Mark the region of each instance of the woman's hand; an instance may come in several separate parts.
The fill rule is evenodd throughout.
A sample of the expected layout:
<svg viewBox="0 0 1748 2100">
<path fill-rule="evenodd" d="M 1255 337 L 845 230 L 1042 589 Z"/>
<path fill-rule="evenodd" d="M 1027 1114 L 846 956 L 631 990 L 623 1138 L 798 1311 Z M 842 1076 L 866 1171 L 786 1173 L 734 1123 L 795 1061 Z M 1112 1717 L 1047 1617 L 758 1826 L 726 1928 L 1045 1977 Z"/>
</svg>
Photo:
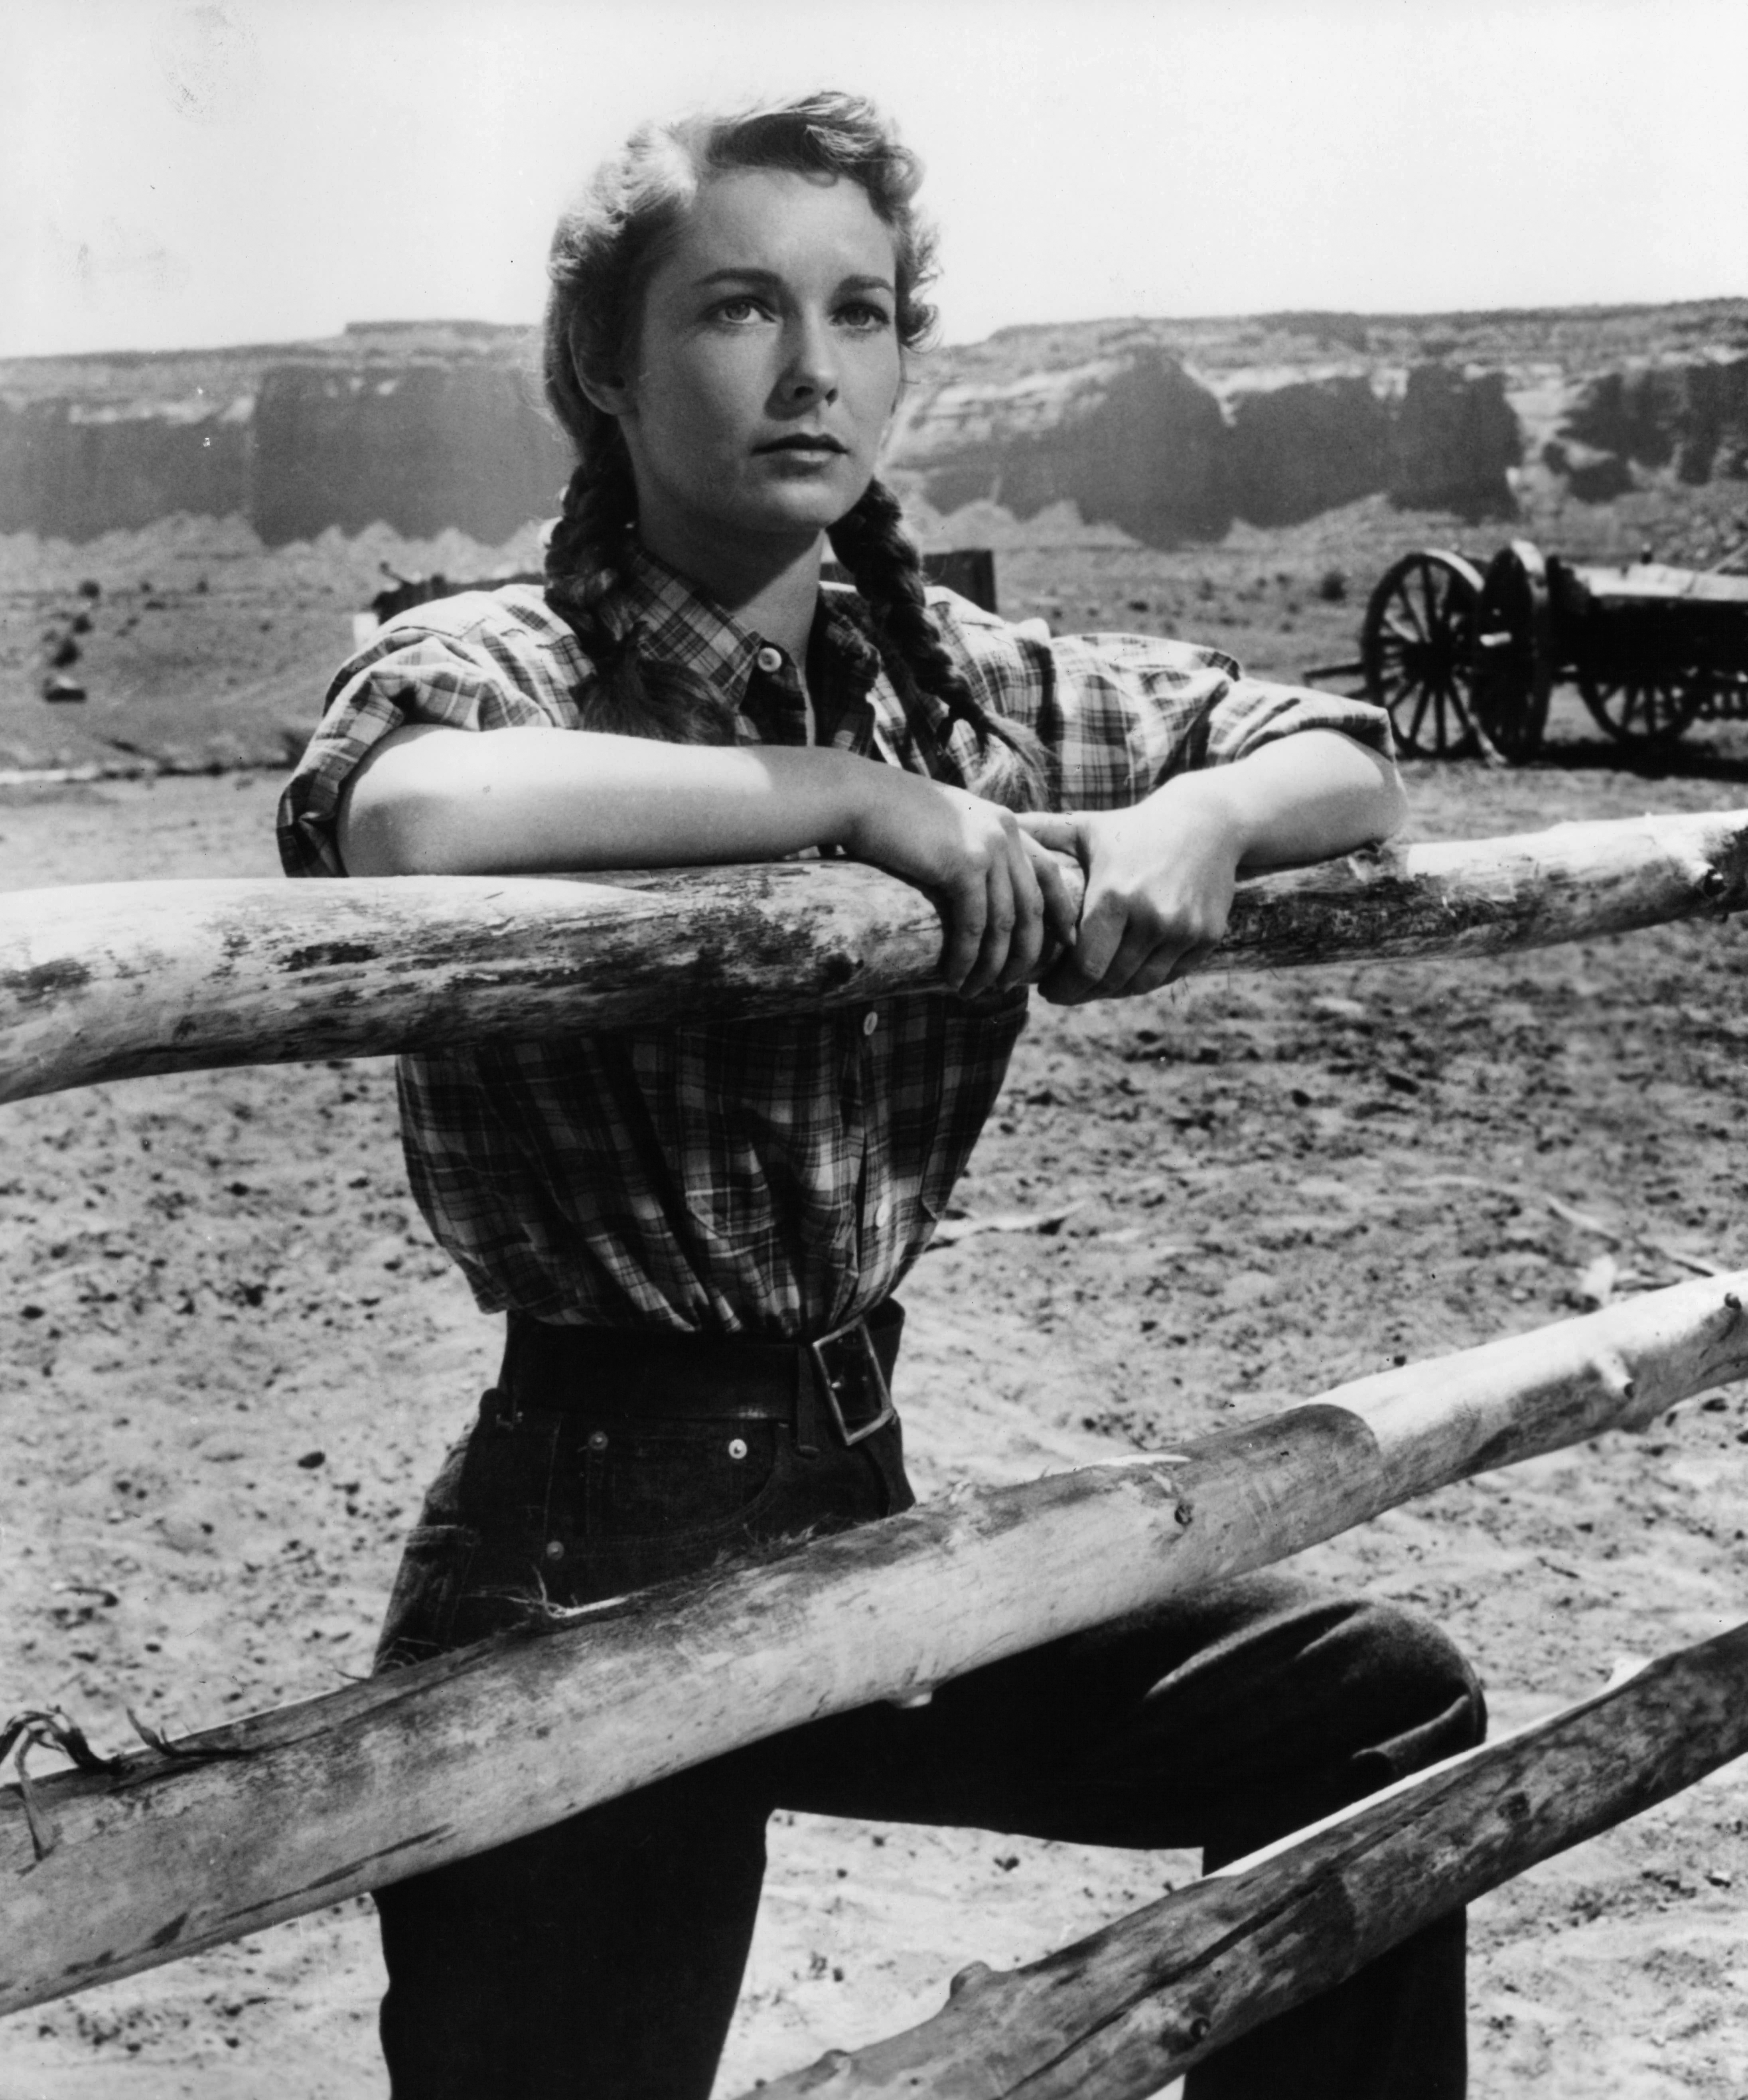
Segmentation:
<svg viewBox="0 0 1748 2100">
<path fill-rule="evenodd" d="M 1075 854 L 1087 874 L 1086 890 L 1077 936 L 1040 983 L 1044 995 L 1054 1004 L 1073 1004 L 1098 998 L 1135 996 L 1155 990 L 1198 966 L 1224 935 L 1247 836 L 1218 795 L 1195 792 L 1203 776 L 1185 776 L 1134 808 L 1111 812 L 1024 814 L 1017 820 L 1035 844 Z"/>
<path fill-rule="evenodd" d="M 941 913 L 945 934 L 940 971 L 949 986 L 967 997 L 1032 981 L 1059 950 L 1075 939 L 1075 912 L 1058 862 L 1011 811 L 969 792 L 888 766 L 863 768 L 854 814 L 841 841 L 850 854 L 896 874 L 929 893 Z"/>
<path fill-rule="evenodd" d="M 1074 853 L 1087 873 L 1087 886 L 1077 938 L 1041 982 L 1045 997 L 1060 1004 L 1150 992 L 1198 968 L 1225 934 L 1238 869 L 1313 861 L 1387 837 L 1401 825 L 1406 811 L 1393 762 L 1335 730 L 1319 728 L 1273 740 L 1229 765 L 1174 776 L 1134 807 L 1112 812 L 1022 815 L 1018 820 L 1035 844 Z"/>
</svg>

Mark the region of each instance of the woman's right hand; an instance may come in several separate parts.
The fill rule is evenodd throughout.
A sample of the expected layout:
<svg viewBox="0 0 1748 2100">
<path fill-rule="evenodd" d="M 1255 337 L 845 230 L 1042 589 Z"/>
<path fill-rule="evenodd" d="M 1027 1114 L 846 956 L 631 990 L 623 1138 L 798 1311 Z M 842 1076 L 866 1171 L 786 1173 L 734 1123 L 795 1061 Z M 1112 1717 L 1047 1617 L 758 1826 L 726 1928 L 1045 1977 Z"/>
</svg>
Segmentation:
<svg viewBox="0 0 1748 2100">
<path fill-rule="evenodd" d="M 940 968 L 945 982 L 967 998 L 1033 982 L 1075 938 L 1078 914 L 1057 857 L 1026 834 L 1010 810 L 968 792 L 892 767 L 863 765 L 851 823 L 841 842 L 848 853 L 909 880 L 930 895 L 942 916 L 945 937 Z"/>
</svg>

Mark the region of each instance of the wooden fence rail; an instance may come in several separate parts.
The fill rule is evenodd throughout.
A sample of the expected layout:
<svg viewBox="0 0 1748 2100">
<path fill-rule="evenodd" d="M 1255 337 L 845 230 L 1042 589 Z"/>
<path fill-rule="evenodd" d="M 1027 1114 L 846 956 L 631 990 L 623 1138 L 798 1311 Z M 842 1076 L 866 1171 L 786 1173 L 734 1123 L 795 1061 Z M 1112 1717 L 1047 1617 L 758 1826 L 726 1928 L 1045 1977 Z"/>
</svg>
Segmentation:
<svg viewBox="0 0 1748 2100">
<path fill-rule="evenodd" d="M 808 2070 L 761 2085 L 759 2100 L 1149 2100 L 1164 2084 L 1258 2024 L 1343 1980 L 1421 1927 L 1551 1856 L 1666 1798 L 1748 1749 L 1748 1626 L 1652 1662 L 1629 1680 L 1513 1734 L 1415 1774 L 1348 1810 L 1107 1926 L 1085 1940 L 1004 1975 L 976 1964 L 956 1979 L 943 2010 L 918 2027 L 854 2053 L 832 2052 Z"/>
<path fill-rule="evenodd" d="M 1748 1374 L 1748 1271 L 1651 1293 L 1587 1317 L 1343 1386 L 1281 1414 L 1145 1459 L 1091 1467 L 1012 1488 L 968 1491 L 760 1565 L 640 1593 L 531 1637 L 507 1637 L 186 1740 L 177 1755 L 135 1752 L 107 1775 L 65 1774 L 0 1790 L 0 2013 L 125 1975 L 505 1840 L 745 1743 L 832 1712 L 911 1691 L 1207 1582 L 1269 1564 L 1451 1480 L 1647 1421 L 1688 1394 Z"/>
<path fill-rule="evenodd" d="M 1589 1317 L 1343 1387 L 1277 1417 L 1157 1456 L 947 1500 L 761 1566 L 665 1587 L 311 1701 L 75 1772 L 0 1789 L 0 2013 L 125 1975 L 492 1845 L 786 1727 L 920 1687 L 1211 1580 L 1269 1564 L 1448 1480 L 1647 1420 L 1692 1392 L 1748 1375 L 1747 1271 L 1645 1296 Z M 907 885 L 844 862 L 568 878 L 136 884 L 18 894 L 0 901 L 0 1101 L 152 1071 L 426 1048 L 494 1036 L 826 1007 L 931 984 L 940 941 L 933 907 Z M 1516 838 L 1394 848 L 1243 882 L 1216 969 L 1490 954 L 1736 911 L 1748 904 L 1748 812 L 1562 827 Z M 1176 2011 L 1129 2010 L 1152 2083 L 1172 2075 Z M 1184 2062 L 1278 2005 L 1229 1992 L 1213 2027 L 1189 2035 Z M 1243 1877 L 1182 1907 L 1194 1929 L 1232 1901 L 1248 1917 L 1265 1883 Z M 1131 2092 L 1107 2055 L 1084 2059 L 1106 2100 Z M 849 2076 L 841 2062 L 805 2076 L 797 2091 Z M 1026 2073 L 1029 2095 L 1087 2089 L 1038 2080 Z M 1006 2093 L 985 2079 L 940 2093 Z"/>
<path fill-rule="evenodd" d="M 0 1101 L 151 1072 L 432 1048 L 485 1037 L 724 1017 L 841 1004 L 934 982 L 939 927 L 927 898 L 897 879 L 850 862 L 794 862 L 753 867 L 541 878 L 413 878 L 299 884 L 269 880 L 134 883 L 17 893 L 0 899 Z M 1241 882 L 1228 937 L 1207 967 L 1234 970 L 1431 956 L 1459 958 L 1581 939 L 1696 916 L 1720 916 L 1748 905 L 1748 811 L 1572 824 L 1515 837 L 1397 846 Z"/>
</svg>

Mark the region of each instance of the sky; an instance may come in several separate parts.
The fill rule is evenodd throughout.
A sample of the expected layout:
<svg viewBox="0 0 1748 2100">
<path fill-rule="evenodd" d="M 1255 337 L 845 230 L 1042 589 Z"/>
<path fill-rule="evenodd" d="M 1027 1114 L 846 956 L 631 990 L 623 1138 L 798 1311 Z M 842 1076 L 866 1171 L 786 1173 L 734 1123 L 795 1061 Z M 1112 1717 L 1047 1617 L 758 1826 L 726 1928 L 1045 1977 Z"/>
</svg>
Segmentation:
<svg viewBox="0 0 1748 2100">
<path fill-rule="evenodd" d="M 0 356 L 307 339 L 374 319 L 536 319 L 553 218 L 588 170 L 642 117 L 836 85 L 872 95 L 926 161 L 925 203 L 942 228 L 943 338 L 970 342 L 1005 324 L 1133 314 L 1188 316 L 1311 308 L 1381 312 L 1646 302 L 1748 293 L 1748 0 L 0 0 Z"/>
</svg>

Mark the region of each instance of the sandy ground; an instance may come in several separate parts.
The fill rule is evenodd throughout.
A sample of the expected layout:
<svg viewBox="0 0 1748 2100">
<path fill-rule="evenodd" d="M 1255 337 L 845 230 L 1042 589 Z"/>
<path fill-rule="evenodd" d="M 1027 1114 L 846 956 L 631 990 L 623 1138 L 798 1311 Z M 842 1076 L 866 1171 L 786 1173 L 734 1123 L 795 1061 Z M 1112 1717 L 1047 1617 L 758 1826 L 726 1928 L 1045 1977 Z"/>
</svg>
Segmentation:
<svg viewBox="0 0 1748 2100">
<path fill-rule="evenodd" d="M 1057 1234 L 983 1234 L 925 1257 L 905 1293 L 912 1326 L 900 1392 L 924 1493 L 958 1477 L 1005 1480 L 1229 1424 L 1366 1370 L 1541 1324 L 1578 1308 L 1579 1276 L 1605 1242 L 1549 1207 L 1552 1198 L 1620 1233 L 1622 1289 L 1679 1279 L 1682 1257 L 1748 1262 L 1733 1108 L 1745 1039 L 1739 929 L 1667 929 L 1509 961 L 1207 980 L 1172 998 L 1064 1015 L 1040 1008 L 960 1201 L 973 1215 L 1080 1205 Z M 496 1339 L 431 1246 L 403 1189 L 387 1065 L 370 1061 L 143 1080 L 2 1109 L 0 1369 L 11 1484 L 0 1526 L 0 1708 L 64 1705 L 104 1747 L 129 1740 L 125 1706 L 174 1732 L 325 1690 L 364 1667 L 404 1526 L 435 1458 L 490 1376 Z M 1477 1658 L 1498 1721 L 1512 1724 L 1598 1686 L 1617 1659 L 1697 1640 L 1738 1617 L 1748 1404 L 1735 1392 L 1689 1402 L 1644 1440 L 1616 1438 L 1449 1490 L 1304 1557 L 1316 1571 L 1430 1610 Z M 1487 1899 L 1474 1912 L 1475 2093 L 1741 2100 L 1748 2093 L 1748 1970 L 1740 1921 L 1748 1880 L 1748 1781 L 1737 1767 Z M 1026 1960 L 1192 1876 L 1195 1862 L 798 1818 L 775 1830 L 770 1890 L 722 2093 L 925 2015 L 965 1961 Z M 371 2022 L 380 1975 L 367 1905 L 359 1903 L 0 2023 L 0 2100 L 380 2100 Z M 251 774 L 0 792 L 0 889 L 154 875 L 268 872 L 275 778 Z M 1748 736 L 1697 734 L 1655 781 L 1622 771 L 1563 704 L 1551 763 L 1507 776 L 1465 765 L 1410 769 L 1419 834 L 1479 836 L 1560 820 L 1748 803 Z"/>
</svg>

